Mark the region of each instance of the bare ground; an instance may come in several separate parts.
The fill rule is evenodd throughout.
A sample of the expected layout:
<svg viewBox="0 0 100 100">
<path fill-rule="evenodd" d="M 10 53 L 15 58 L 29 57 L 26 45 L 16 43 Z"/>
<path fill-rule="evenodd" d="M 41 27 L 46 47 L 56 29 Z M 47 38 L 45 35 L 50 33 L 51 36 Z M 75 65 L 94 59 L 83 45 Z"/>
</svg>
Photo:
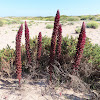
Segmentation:
<svg viewBox="0 0 100 100">
<path fill-rule="evenodd" d="M 0 100 L 78 100 L 91 99 L 91 94 L 87 93 L 87 91 L 85 92 L 74 92 L 74 90 L 73 89 L 69 89 L 62 87 L 57 87 L 56 85 L 56 87 L 52 85 L 48 85 L 48 84 L 45 79 L 43 79 L 35 81 L 27 79 L 22 79 L 21 86 L 19 89 L 18 84 L 18 80 L 16 79 L 7 78 L 5 79 L 6 78 L 1 78 L 0 81 Z"/>
</svg>

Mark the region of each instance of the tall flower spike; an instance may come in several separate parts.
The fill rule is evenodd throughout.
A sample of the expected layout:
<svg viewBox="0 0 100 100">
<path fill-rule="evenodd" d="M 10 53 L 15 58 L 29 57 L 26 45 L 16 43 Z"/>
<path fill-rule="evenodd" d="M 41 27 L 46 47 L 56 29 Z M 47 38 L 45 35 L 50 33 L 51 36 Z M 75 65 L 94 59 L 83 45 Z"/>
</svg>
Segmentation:
<svg viewBox="0 0 100 100">
<path fill-rule="evenodd" d="M 60 24 L 59 26 L 57 38 L 57 59 L 59 62 L 61 55 L 61 47 L 62 35 L 62 29 Z"/>
<path fill-rule="evenodd" d="M 77 49 L 74 61 L 74 65 L 73 65 L 75 70 L 77 70 L 79 65 L 80 65 L 80 63 L 82 56 L 85 43 L 86 39 L 86 36 L 85 32 L 86 34 L 85 29 L 85 23 L 83 22 L 80 34 L 78 40 Z"/>
<path fill-rule="evenodd" d="M 50 74 L 52 74 L 52 70 L 53 66 L 52 65 L 54 62 L 55 53 L 56 43 L 56 38 L 58 33 L 59 23 L 60 17 L 59 10 L 58 10 L 55 17 L 54 27 L 52 35 L 51 44 L 50 57 L 50 64 L 49 68 L 50 78 L 50 82 L 51 80 L 52 75 Z"/>
<path fill-rule="evenodd" d="M 42 38 L 41 31 L 38 36 L 38 42 L 37 55 L 37 60 L 40 60 L 41 56 L 42 44 Z"/>
<path fill-rule="evenodd" d="M 25 42 L 26 46 L 25 44 L 26 49 L 26 53 L 28 62 L 30 64 L 32 60 L 31 58 L 30 49 L 29 34 L 29 30 L 26 22 L 25 20 Z"/>
<path fill-rule="evenodd" d="M 22 27 L 20 27 L 18 32 L 16 36 L 16 59 L 15 57 L 16 61 L 16 65 L 17 71 L 16 70 L 17 75 L 17 79 L 19 79 L 19 86 L 21 86 L 20 83 L 22 70 L 21 67 L 22 67 L 21 60 L 21 39 L 23 27 L 23 25 L 20 26 Z"/>
</svg>

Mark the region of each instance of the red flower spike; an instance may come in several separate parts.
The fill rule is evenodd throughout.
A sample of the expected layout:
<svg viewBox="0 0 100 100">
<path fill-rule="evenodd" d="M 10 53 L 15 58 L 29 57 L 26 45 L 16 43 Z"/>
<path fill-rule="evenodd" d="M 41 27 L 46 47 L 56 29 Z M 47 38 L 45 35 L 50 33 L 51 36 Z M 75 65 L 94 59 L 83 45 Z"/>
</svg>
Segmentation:
<svg viewBox="0 0 100 100">
<path fill-rule="evenodd" d="M 37 60 L 40 60 L 41 56 L 42 44 L 42 38 L 41 31 L 38 36 L 38 43 L 37 56 Z"/>
<path fill-rule="evenodd" d="M 21 67 L 22 69 L 21 58 L 21 39 L 23 27 L 23 25 L 20 26 L 22 27 L 20 27 L 18 32 L 16 36 L 16 59 L 15 57 L 16 61 L 16 65 L 17 71 L 16 70 L 17 75 L 17 79 L 19 79 L 19 85 L 20 87 L 20 83 L 22 70 Z"/>
<path fill-rule="evenodd" d="M 26 46 L 25 44 L 26 49 L 26 53 L 28 62 L 30 64 L 32 60 L 31 58 L 30 49 L 29 34 L 29 30 L 26 22 L 25 20 L 25 42 Z"/>
<path fill-rule="evenodd" d="M 61 55 L 61 47 L 62 35 L 62 29 L 60 24 L 59 26 L 57 38 L 57 59 L 59 62 Z"/>
<path fill-rule="evenodd" d="M 54 62 L 55 53 L 56 45 L 56 37 L 58 33 L 59 23 L 60 17 L 59 10 L 58 10 L 56 15 L 55 18 L 54 27 L 52 35 L 51 44 L 50 57 L 50 64 L 49 68 L 50 76 L 50 82 L 51 80 L 52 75 L 50 74 L 52 74 L 52 70 L 53 66 L 52 65 Z"/>
<path fill-rule="evenodd" d="M 85 29 L 85 23 L 83 22 L 80 34 L 78 40 L 77 49 L 74 61 L 74 66 L 73 64 L 74 68 L 74 69 L 78 70 L 77 69 L 80 64 L 80 63 L 82 56 L 85 43 L 86 39 L 86 35 L 85 32 L 86 34 Z"/>
</svg>

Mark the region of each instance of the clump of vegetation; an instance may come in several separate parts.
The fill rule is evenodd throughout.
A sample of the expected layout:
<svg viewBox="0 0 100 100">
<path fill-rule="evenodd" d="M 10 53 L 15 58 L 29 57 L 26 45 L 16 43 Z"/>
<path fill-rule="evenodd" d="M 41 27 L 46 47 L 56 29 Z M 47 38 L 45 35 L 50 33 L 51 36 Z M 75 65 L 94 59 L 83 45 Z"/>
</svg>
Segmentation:
<svg viewBox="0 0 100 100">
<path fill-rule="evenodd" d="M 87 23 L 86 27 L 89 28 L 97 29 L 99 27 L 99 23 L 95 22 L 97 21 L 93 21 L 88 23 Z"/>
<path fill-rule="evenodd" d="M 100 17 L 98 17 L 97 16 L 96 21 L 100 21 Z"/>
<path fill-rule="evenodd" d="M 6 22 L 8 25 L 13 24 L 22 24 L 23 22 L 19 20 L 9 20 Z"/>
<path fill-rule="evenodd" d="M 95 16 L 91 15 L 86 15 L 84 16 L 83 14 L 81 17 L 80 15 L 80 20 L 95 20 L 96 19 Z"/>
<path fill-rule="evenodd" d="M 50 21 L 54 21 L 54 17 L 53 16 L 49 16 L 47 17 L 46 17 L 42 20 Z"/>
<path fill-rule="evenodd" d="M 76 31 L 74 32 L 79 34 L 81 31 L 81 27 L 78 27 L 74 30 Z"/>
<path fill-rule="evenodd" d="M 4 26 L 3 25 L 3 23 L 0 19 L 0 27 Z"/>
<path fill-rule="evenodd" d="M 11 48 L 8 44 L 7 47 L 2 49 L 1 51 L 0 49 L 0 63 L 1 61 L 2 56 L 7 62 L 13 57 L 15 56 L 14 52 L 15 53 L 14 49 L 11 49 Z"/>
<path fill-rule="evenodd" d="M 77 17 L 69 17 L 68 16 L 67 21 L 79 21 L 79 18 Z"/>
<path fill-rule="evenodd" d="M 47 24 L 46 27 L 46 29 L 52 29 L 54 26 L 50 24 Z"/>
</svg>

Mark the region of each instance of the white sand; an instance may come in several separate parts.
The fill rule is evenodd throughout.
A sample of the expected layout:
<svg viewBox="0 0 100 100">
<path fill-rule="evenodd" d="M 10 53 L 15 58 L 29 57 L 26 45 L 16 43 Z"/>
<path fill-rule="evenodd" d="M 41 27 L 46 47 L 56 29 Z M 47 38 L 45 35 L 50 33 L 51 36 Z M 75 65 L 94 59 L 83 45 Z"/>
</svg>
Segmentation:
<svg viewBox="0 0 100 100">
<path fill-rule="evenodd" d="M 31 80 L 25 79 L 21 81 L 23 81 L 20 90 L 18 87 L 18 83 L 15 83 L 19 81 L 15 79 L 4 79 L 4 78 L 2 79 L 1 77 L 0 82 L 0 100 L 83 100 L 83 98 L 88 98 L 86 99 L 90 98 L 88 94 L 84 93 L 77 93 L 79 92 L 75 93 L 72 89 L 65 89 L 61 87 L 52 87 L 52 84 L 51 86 L 46 84 L 45 80 L 40 80 L 34 83 L 33 80 Z"/>
<path fill-rule="evenodd" d="M 10 48 L 15 48 L 15 39 L 17 32 L 19 28 L 17 28 L 21 25 L 19 24 L 15 24 L 11 25 L 6 25 L 2 27 L 0 27 L 0 49 L 4 48 L 8 45 L 7 44 L 10 46 L 12 47 Z M 49 37 L 53 36 L 52 35 L 53 29 L 46 29 L 46 25 L 49 24 L 53 24 L 53 22 L 39 21 L 40 22 L 36 21 L 34 25 L 33 23 L 32 26 L 29 26 L 29 31 L 31 39 L 32 38 L 37 35 L 38 35 L 39 32 L 42 32 L 42 36 L 46 36 L 45 35 Z M 77 26 L 81 26 L 82 25 L 82 21 L 78 21 L 80 22 L 74 22 L 74 25 L 65 25 L 67 24 L 66 22 L 64 26 L 62 26 L 62 35 L 64 36 L 68 35 L 70 36 L 77 37 L 80 35 L 76 34 L 75 35 L 75 30 Z M 100 46 L 100 27 L 97 29 L 86 28 L 86 36 L 92 40 L 90 41 L 94 44 L 99 44 Z M 24 31 L 23 29 L 22 41 L 23 45 L 25 42 Z M 69 21 L 68 23 L 70 23 Z"/>
</svg>

